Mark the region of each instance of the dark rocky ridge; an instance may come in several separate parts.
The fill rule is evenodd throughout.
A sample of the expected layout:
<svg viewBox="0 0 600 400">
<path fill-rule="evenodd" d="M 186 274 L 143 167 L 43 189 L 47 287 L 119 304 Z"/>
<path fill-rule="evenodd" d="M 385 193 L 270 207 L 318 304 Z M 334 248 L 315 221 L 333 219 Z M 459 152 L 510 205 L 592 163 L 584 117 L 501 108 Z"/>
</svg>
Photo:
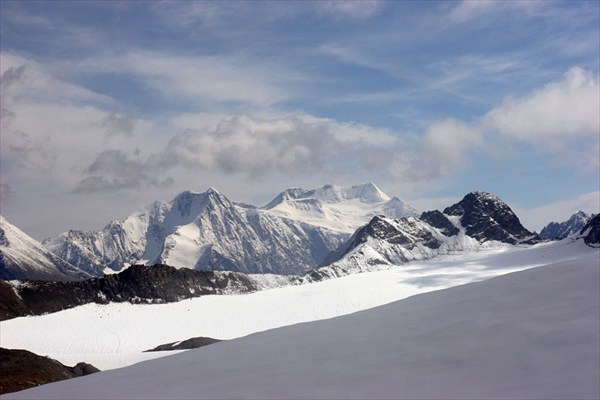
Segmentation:
<svg viewBox="0 0 600 400">
<path fill-rule="evenodd" d="M 420 219 L 428 223 L 432 226 L 440 229 L 441 233 L 449 237 L 457 235 L 460 232 L 458 228 L 452 224 L 452 223 L 444 214 L 437 210 L 427 211 L 421 214 Z"/>
<path fill-rule="evenodd" d="M 91 365 L 83 362 L 73 367 L 68 367 L 53 359 L 37 355 L 31 352 L 24 350 L 16 350 L 0 348 L 0 394 L 10 393 L 53 382 L 87 375 L 101 371 Z"/>
<path fill-rule="evenodd" d="M 408 249 L 415 248 L 415 240 L 418 240 L 426 246 L 433 249 L 439 248 L 441 243 L 426 230 L 419 230 L 414 227 L 415 223 L 418 219 L 411 217 L 406 217 L 395 220 L 409 227 L 414 233 L 410 236 L 400 230 L 395 226 L 389 223 L 387 218 L 382 216 L 374 216 L 368 224 L 358 229 L 347 242 L 342 245 L 339 249 L 329 255 L 325 261 L 324 266 L 332 263 L 340 259 L 358 246 L 366 242 L 370 237 L 375 239 L 382 240 L 394 245 L 401 245 Z M 318 270 L 309 271 L 308 276 L 314 279 L 319 275 Z"/>
<path fill-rule="evenodd" d="M 110 302 L 155 303 L 174 302 L 189 298 L 230 292 L 245 293 L 259 290 L 254 281 L 244 274 L 230 272 L 198 271 L 184 268 L 179 269 L 160 264 L 151 267 L 135 265 L 118 274 L 74 282 L 22 281 L 15 285 L 0 281 L 0 321 L 24 315 L 37 315 L 54 312 L 89 303 L 106 304 Z"/>
<path fill-rule="evenodd" d="M 461 224 L 465 229 L 466 234 L 482 242 L 492 240 L 500 241 L 505 243 L 514 244 L 523 243 L 528 244 L 532 244 L 540 241 L 539 237 L 523 227 L 518 218 L 510 208 L 510 207 L 497 197 L 488 193 L 482 192 L 471 192 L 464 197 L 461 201 L 445 209 L 443 213 L 448 215 L 460 217 Z"/>
<path fill-rule="evenodd" d="M 591 219 L 590 219 L 588 223 L 584 226 L 580 232 L 580 235 L 584 235 L 584 241 L 588 246 L 595 247 L 600 247 L 600 214 L 598 214 Z"/>
</svg>

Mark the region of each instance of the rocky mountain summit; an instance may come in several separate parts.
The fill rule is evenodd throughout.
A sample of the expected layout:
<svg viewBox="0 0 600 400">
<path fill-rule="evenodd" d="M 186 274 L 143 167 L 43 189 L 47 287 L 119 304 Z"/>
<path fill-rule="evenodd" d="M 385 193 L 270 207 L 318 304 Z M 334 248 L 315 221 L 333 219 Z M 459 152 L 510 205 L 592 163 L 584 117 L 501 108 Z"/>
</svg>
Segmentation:
<svg viewBox="0 0 600 400">
<path fill-rule="evenodd" d="M 551 222 L 540 231 L 539 236 L 543 239 L 563 239 L 569 236 L 580 232 L 583 228 L 593 216 L 582 211 L 579 211 L 572 215 L 567 221 L 559 222 Z"/>
<path fill-rule="evenodd" d="M 510 244 L 525 243 L 533 243 L 540 239 L 534 234 L 523 227 L 518 218 L 510 208 L 500 199 L 496 196 L 485 192 L 476 191 L 468 194 L 459 202 L 451 206 L 444 209 L 443 213 L 449 216 L 454 216 L 458 217 L 461 224 L 464 228 L 467 235 L 480 241 L 485 241 L 494 240 Z"/>
<path fill-rule="evenodd" d="M 468 194 L 459 202 L 446 208 L 443 213 L 437 210 L 422 213 L 420 218 L 412 217 L 393 219 L 382 217 L 375 217 L 365 226 L 361 228 L 336 252 L 329 257 L 330 265 L 311 273 L 311 278 L 339 276 L 354 272 L 359 272 L 391 265 L 399 265 L 412 260 L 428 259 L 438 255 L 477 250 L 486 246 L 525 244 L 532 244 L 540 241 L 539 237 L 525 229 L 509 206 L 497 197 L 486 192 L 473 192 Z"/>
</svg>

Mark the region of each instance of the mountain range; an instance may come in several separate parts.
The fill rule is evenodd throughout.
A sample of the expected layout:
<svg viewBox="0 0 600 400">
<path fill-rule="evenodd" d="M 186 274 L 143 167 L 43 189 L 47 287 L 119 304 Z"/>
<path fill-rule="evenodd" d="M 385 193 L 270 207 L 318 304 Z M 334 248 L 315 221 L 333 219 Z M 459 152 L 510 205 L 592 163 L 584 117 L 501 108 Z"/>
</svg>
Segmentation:
<svg viewBox="0 0 600 400">
<path fill-rule="evenodd" d="M 182 192 L 169 202 L 157 201 L 121 220 L 113 220 L 100 231 L 71 230 L 45 240 L 42 245 L 2 218 L 0 222 L 0 275 L 3 279 L 80 280 L 120 271 L 132 264 L 164 264 L 179 268 L 203 270 L 298 276 L 313 280 L 380 268 L 449 253 L 476 250 L 483 247 L 534 244 L 543 239 L 524 228 L 509 206 L 496 196 L 483 192 L 470 192 L 461 201 L 444 209 L 418 213 L 413 207 L 395 197 L 390 197 L 373 183 L 347 187 L 328 185 L 310 190 L 290 187 L 262 208 L 233 202 L 212 187 L 203 193 Z M 560 232 L 574 232 L 588 215 L 579 212 L 560 226 Z"/>
<path fill-rule="evenodd" d="M 381 214 L 394 218 L 417 214 L 413 208 L 396 198 L 390 198 L 372 183 L 349 187 L 327 186 L 311 190 L 295 188 L 284 191 L 264 207 L 236 204 L 212 187 L 204 193 L 182 192 L 170 202 L 156 202 L 122 220 L 112 220 L 102 231 L 69 231 L 44 241 L 44 245 L 56 255 L 92 275 L 101 277 L 106 267 L 116 272 L 128 264 L 141 263 L 150 265 L 161 263 L 180 268 L 190 268 L 204 270 L 224 270 L 250 273 L 302 274 L 321 265 L 329 254 L 336 249 L 360 226 L 366 224 L 373 216 Z"/>
</svg>

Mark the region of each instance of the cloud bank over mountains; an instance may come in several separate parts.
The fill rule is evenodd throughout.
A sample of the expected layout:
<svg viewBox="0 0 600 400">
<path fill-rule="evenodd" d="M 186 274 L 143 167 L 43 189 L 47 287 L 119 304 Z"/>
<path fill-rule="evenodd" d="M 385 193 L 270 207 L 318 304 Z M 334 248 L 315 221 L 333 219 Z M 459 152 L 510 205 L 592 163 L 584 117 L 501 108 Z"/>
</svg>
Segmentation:
<svg viewBox="0 0 600 400">
<path fill-rule="evenodd" d="M 555 184 L 565 186 L 563 193 L 553 192 L 548 202 L 559 202 L 594 192 L 600 164 L 599 68 L 596 42 L 600 41 L 596 3 L 508 4 L 501 2 L 432 3 L 421 6 L 372 1 L 350 2 L 282 3 L 268 9 L 207 3 L 153 3 L 145 10 L 132 3 L 79 5 L 43 13 L 17 1 L 2 4 L 1 103 L 1 155 L 3 208 L 24 228 L 35 233 L 34 218 L 24 211 L 32 192 L 65 205 L 65 211 L 82 201 L 94 201 L 109 214 L 107 202 L 137 203 L 185 190 L 217 186 L 241 201 L 259 202 L 284 187 L 375 181 L 402 198 L 452 197 L 449 187 L 458 186 L 456 191 L 483 189 L 516 198 L 516 189 L 530 189 L 523 203 L 528 209 L 544 205 L 531 199 L 533 183 L 541 181 L 535 174 L 514 174 L 513 170 L 527 171 L 561 169 Z M 566 178 L 574 173 L 582 177 L 577 182 Z M 509 173 L 518 180 L 511 187 Z M 510 23 L 509 33 L 500 22 Z"/>
</svg>

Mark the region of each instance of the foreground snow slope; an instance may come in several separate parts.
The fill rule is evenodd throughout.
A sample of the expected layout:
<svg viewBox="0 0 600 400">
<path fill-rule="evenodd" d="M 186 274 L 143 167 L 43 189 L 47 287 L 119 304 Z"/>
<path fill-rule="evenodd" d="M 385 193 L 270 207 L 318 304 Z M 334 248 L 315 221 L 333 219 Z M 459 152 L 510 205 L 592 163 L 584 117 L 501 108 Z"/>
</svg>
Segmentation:
<svg viewBox="0 0 600 400">
<path fill-rule="evenodd" d="M 127 303 L 114 303 L 107 305 L 91 304 L 43 316 L 17 318 L 0 323 L 2 347 L 26 349 L 41 355 L 47 355 L 69 366 L 81 361 L 90 363 L 103 370 L 125 366 L 150 358 L 165 356 L 171 353 L 141 353 L 160 344 L 178 341 L 198 336 L 206 336 L 221 339 L 231 339 L 257 332 L 297 323 L 329 318 L 375 307 L 421 293 L 485 279 L 502 274 L 562 260 L 574 259 L 587 254 L 598 254 L 599 250 L 588 247 L 581 240 L 576 242 L 567 241 L 524 248 L 509 246 L 505 248 L 442 257 L 380 271 L 357 274 L 305 285 L 285 287 L 244 295 L 206 296 L 169 304 L 147 305 L 134 305 Z"/>
<path fill-rule="evenodd" d="M 600 373 L 600 278 L 598 253 L 575 260 L 565 261 L 480 282 L 420 295 L 373 309 L 332 319 L 296 325 L 260 333 L 124 368 L 48 385 L 7 396 L 7 398 L 47 399 L 150 398 L 294 398 L 460 398 L 464 399 L 509 398 L 546 398 L 575 399 L 598 398 L 600 391 L 598 377 Z"/>
</svg>

